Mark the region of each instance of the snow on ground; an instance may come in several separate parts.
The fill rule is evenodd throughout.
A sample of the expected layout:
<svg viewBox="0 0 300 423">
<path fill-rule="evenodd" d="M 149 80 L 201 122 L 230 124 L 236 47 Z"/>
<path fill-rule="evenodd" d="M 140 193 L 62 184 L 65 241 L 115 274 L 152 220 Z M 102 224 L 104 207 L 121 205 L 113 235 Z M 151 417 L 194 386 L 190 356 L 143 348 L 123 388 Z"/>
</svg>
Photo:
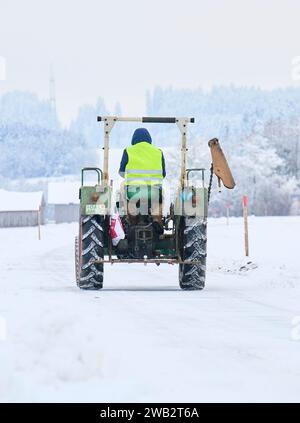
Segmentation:
<svg viewBox="0 0 300 423">
<path fill-rule="evenodd" d="M 209 221 L 209 240 L 207 286 L 202 292 L 184 292 L 178 289 L 177 266 L 106 265 L 105 290 L 98 292 L 85 292 L 78 290 L 74 283 L 73 267 L 73 239 L 78 227 L 74 224 L 48 225 L 42 228 L 42 240 L 38 241 L 36 228 L 0 229 L 0 401 L 211 401 L 300 401 L 300 329 L 296 324 L 300 325 L 300 281 L 299 244 L 300 218 L 254 218 L 250 219 L 250 265 L 243 257 L 243 221 L 231 218 L 229 227 L 223 219 Z"/>
</svg>

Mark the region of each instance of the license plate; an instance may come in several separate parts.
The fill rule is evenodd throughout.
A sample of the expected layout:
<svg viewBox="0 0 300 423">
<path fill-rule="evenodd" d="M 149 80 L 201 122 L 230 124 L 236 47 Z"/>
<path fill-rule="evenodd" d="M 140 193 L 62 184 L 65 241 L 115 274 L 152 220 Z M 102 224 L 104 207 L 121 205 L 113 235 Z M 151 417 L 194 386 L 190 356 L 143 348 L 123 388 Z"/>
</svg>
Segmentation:
<svg viewBox="0 0 300 423">
<path fill-rule="evenodd" d="M 87 207 L 86 208 L 85 213 L 87 215 L 91 215 L 98 214 L 102 215 L 106 213 L 106 208 L 104 204 L 89 204 L 85 206 Z"/>
</svg>

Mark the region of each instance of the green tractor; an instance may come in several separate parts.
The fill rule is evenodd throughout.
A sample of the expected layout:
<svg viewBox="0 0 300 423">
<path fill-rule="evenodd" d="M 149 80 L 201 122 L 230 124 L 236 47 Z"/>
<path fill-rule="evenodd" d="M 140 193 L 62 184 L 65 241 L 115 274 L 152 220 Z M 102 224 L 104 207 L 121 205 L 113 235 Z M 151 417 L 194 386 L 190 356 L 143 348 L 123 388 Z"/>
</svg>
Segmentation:
<svg viewBox="0 0 300 423">
<path fill-rule="evenodd" d="M 187 143 L 187 125 L 194 122 L 194 118 L 154 117 L 131 118 L 110 116 L 96 118 L 104 124 L 104 152 L 103 169 L 95 168 L 83 168 L 81 174 L 79 235 L 75 240 L 75 259 L 76 281 L 79 288 L 87 290 L 98 290 L 103 287 L 104 271 L 104 263 L 132 263 L 179 264 L 179 287 L 184 290 L 201 290 L 205 287 L 207 236 L 207 214 L 213 172 L 227 188 L 233 188 L 235 184 L 226 160 L 217 139 L 209 141 L 212 157 L 210 183 L 208 189 L 204 183 L 204 168 L 186 169 Z M 158 208 L 162 204 L 164 195 L 149 195 L 149 189 L 144 187 L 136 187 L 133 195 L 120 191 L 113 203 L 113 185 L 109 178 L 108 170 L 110 133 L 117 122 L 135 122 L 177 124 L 181 134 L 181 176 L 175 200 L 171 203 L 167 215 L 161 217 L 161 232 L 156 230 L 154 217 L 152 211 L 157 205 L 153 206 L 153 201 L 158 202 Z M 116 245 L 112 242 L 111 229 L 112 212 L 120 217 L 125 236 Z M 85 173 L 91 171 L 97 175 L 97 183 L 93 185 L 85 185 Z M 200 172 L 201 178 L 200 187 L 192 184 L 189 177 L 192 172 Z M 136 210 L 133 217 L 132 209 Z"/>
</svg>

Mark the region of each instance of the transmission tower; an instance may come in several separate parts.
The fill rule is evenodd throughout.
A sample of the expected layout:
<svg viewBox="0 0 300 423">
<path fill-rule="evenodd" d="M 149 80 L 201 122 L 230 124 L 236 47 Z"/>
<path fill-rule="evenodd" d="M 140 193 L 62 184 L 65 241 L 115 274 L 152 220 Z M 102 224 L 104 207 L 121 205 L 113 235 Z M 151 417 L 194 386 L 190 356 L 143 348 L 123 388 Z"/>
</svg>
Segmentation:
<svg viewBox="0 0 300 423">
<path fill-rule="evenodd" d="M 56 111 L 56 103 L 55 84 L 55 79 L 53 69 L 51 65 L 50 67 L 49 86 L 49 98 L 51 109 L 54 111 Z"/>
</svg>

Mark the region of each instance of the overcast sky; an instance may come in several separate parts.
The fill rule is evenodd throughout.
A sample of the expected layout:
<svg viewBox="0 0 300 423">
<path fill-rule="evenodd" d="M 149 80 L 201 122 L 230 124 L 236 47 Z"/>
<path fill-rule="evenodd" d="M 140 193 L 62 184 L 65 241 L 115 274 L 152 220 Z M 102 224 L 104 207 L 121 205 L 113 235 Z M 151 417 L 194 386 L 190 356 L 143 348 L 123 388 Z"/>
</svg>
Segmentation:
<svg viewBox="0 0 300 423">
<path fill-rule="evenodd" d="M 0 93 L 16 89 L 34 91 L 44 98 L 49 96 L 49 65 L 53 64 L 56 81 L 56 92 L 58 112 L 64 123 L 68 123 L 75 115 L 80 103 L 94 103 L 98 96 L 102 96 L 111 110 L 118 99 L 122 103 L 123 114 L 142 115 L 145 109 L 145 92 L 156 85 L 193 88 L 201 87 L 208 88 L 213 84 L 253 85 L 268 88 L 291 85 L 291 59 L 300 55 L 300 0 L 294 0 L 127 0 L 0 0 L 0 56 L 6 57 L 7 69 L 7 81 L 0 81 Z"/>
</svg>

